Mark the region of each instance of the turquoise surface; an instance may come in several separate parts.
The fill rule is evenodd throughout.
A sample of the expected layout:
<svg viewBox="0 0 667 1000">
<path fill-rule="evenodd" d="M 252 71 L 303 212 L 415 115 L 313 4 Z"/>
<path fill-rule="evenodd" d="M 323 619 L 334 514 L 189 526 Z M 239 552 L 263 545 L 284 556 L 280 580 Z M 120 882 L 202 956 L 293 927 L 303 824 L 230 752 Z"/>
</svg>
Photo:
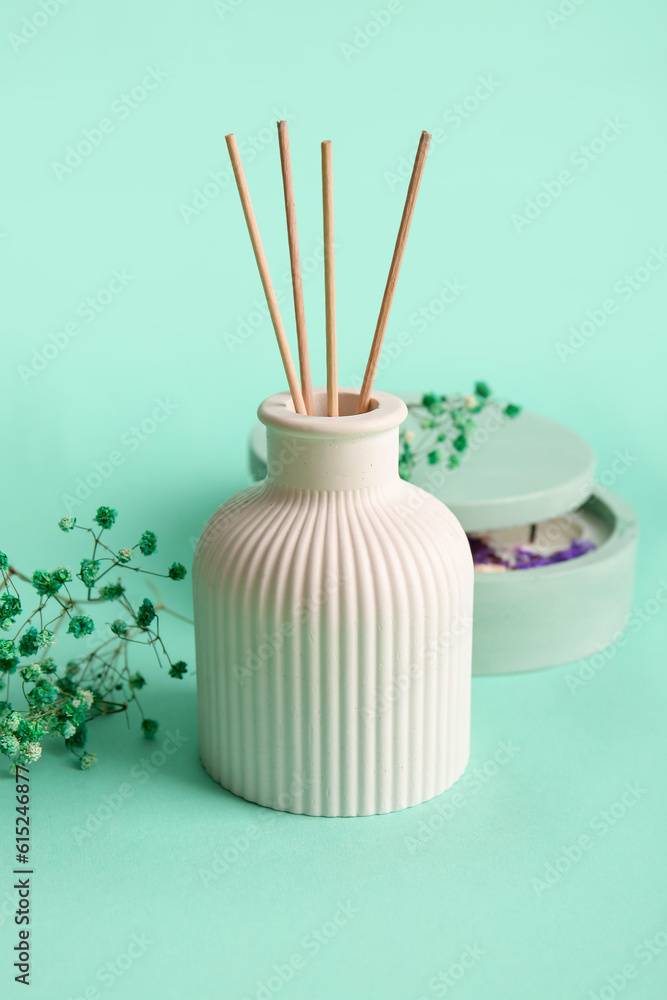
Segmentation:
<svg viewBox="0 0 667 1000">
<path fill-rule="evenodd" d="M 224 792 L 205 775 L 197 760 L 194 677 L 175 682 L 151 669 L 143 703 L 162 728 L 154 745 L 118 717 L 94 725 L 90 740 L 100 764 L 82 773 L 54 746 L 32 770 L 32 999 L 150 998 L 418 999 L 423 997 L 658 1000 L 667 991 L 665 650 L 666 628 L 664 387 L 666 255 L 664 4 L 552 0 L 463 3 L 345 0 L 333 5 L 255 0 L 113 4 L 20 0 L 1 11 L 3 115 L 2 306 L 3 483 L 0 505 L 0 546 L 24 570 L 80 558 L 77 542 L 55 526 L 67 508 L 85 520 L 105 502 L 119 508 L 118 536 L 152 527 L 166 556 L 189 563 L 200 528 L 216 506 L 247 483 L 246 437 L 261 399 L 285 387 L 224 145 L 224 133 L 235 131 L 288 330 L 293 328 L 275 119 L 289 120 L 314 378 L 324 380 L 324 316 L 321 244 L 320 140 L 334 140 L 340 382 L 354 385 L 363 372 L 402 207 L 407 173 L 422 127 L 434 136 L 390 322 L 378 388 L 457 391 L 485 378 L 498 393 L 575 428 L 595 449 L 599 480 L 634 506 L 642 526 L 635 603 L 624 644 L 605 656 L 535 674 L 474 680 L 471 766 L 461 782 L 438 800 L 396 815 L 357 820 L 321 820 L 265 811 Z M 27 995 L 13 980 L 13 782 L 0 778 L 0 991 L 5 998 Z M 168 621 L 170 647 L 193 662 L 192 629 Z M 187 583 L 169 600 L 188 615 Z"/>
</svg>

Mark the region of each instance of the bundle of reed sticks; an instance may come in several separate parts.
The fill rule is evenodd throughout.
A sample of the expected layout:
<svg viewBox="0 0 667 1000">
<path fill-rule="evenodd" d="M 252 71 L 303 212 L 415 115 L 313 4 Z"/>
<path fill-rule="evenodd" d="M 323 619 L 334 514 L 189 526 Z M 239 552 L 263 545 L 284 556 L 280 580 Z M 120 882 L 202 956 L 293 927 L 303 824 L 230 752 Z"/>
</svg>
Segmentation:
<svg viewBox="0 0 667 1000">
<path fill-rule="evenodd" d="M 301 272 L 287 121 L 279 121 L 277 125 L 280 151 L 298 347 L 300 381 L 295 368 L 270 275 L 245 177 L 235 136 L 231 133 L 225 137 L 245 218 L 295 410 L 301 415 L 313 415 L 314 410 Z M 386 284 L 356 411 L 362 413 L 368 410 L 392 303 L 431 138 L 430 134 L 423 130 L 420 138 Z M 321 143 L 322 166 L 325 297 L 327 390 L 327 416 L 339 416 L 338 394 L 335 281 L 332 153 L 332 141 L 325 141 Z"/>
</svg>

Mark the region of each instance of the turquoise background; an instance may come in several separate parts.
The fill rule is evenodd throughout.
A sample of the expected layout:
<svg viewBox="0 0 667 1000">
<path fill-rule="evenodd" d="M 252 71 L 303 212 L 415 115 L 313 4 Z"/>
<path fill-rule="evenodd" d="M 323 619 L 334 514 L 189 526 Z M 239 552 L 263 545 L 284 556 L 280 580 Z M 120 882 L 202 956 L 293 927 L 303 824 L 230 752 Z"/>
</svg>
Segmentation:
<svg viewBox="0 0 667 1000">
<path fill-rule="evenodd" d="M 571 688 L 581 663 L 537 674 L 474 680 L 471 768 L 463 782 L 434 802 L 392 816 L 325 821 L 264 811 L 217 788 L 197 763 L 194 677 L 174 682 L 152 669 L 143 702 L 163 728 L 152 745 L 117 717 L 95 725 L 90 741 L 101 762 L 84 774 L 53 746 L 33 770 L 33 1000 L 84 997 L 255 998 L 279 966 L 300 954 L 303 967 L 270 996 L 407 1000 L 438 996 L 521 1000 L 602 997 L 654 1000 L 667 990 L 665 839 L 665 606 L 655 598 L 665 577 L 665 260 L 665 9 L 661 1 L 392 2 L 390 21 L 375 32 L 371 0 L 341 0 L 334 5 L 299 2 L 75 2 L 15 0 L 0 11 L 4 199 L 0 215 L 3 441 L 0 547 L 23 569 L 78 560 L 84 552 L 55 526 L 67 507 L 85 521 L 101 503 L 118 507 L 120 542 L 149 526 L 159 534 L 161 557 L 190 562 L 195 538 L 216 506 L 247 483 L 246 435 L 262 398 L 285 387 L 277 348 L 267 319 L 244 338 L 262 293 L 227 159 L 223 134 L 235 131 L 288 332 L 293 330 L 275 119 L 289 119 L 305 286 L 315 381 L 324 380 L 323 280 L 315 255 L 321 235 L 320 140 L 334 140 L 340 381 L 354 384 L 363 372 L 403 203 L 406 170 L 423 127 L 435 133 L 393 309 L 378 388 L 457 391 L 484 377 L 498 393 L 573 426 L 594 445 L 601 473 L 638 512 L 642 529 L 635 603 L 646 617 L 587 683 Z M 0 981 L 3 997 L 25 995 L 12 981 L 12 781 L 1 778 Z M 591 843 L 551 887 L 534 885 L 582 836 Z M 170 620 L 170 649 L 193 662 L 192 629 Z M 109 476 L 79 503 L 74 491 L 113 455 L 120 455 Z M 126 953 L 134 934 L 149 941 L 120 975 L 102 971 Z M 60 167 L 86 131 L 98 142 L 80 162 Z M 468 949 L 463 978 L 433 981 Z M 187 584 L 162 595 L 188 615 Z M 435 300 L 456 281 L 461 292 L 445 309 Z M 169 730 L 183 742 L 170 757 L 160 750 Z M 622 475 L 610 472 L 618 451 L 632 458 Z M 140 761 L 153 752 L 160 762 L 149 775 Z M 312 932 L 337 932 L 316 950 Z M 495 763 L 501 740 L 513 750 Z M 339 904 L 355 910 L 344 924 Z"/>
</svg>

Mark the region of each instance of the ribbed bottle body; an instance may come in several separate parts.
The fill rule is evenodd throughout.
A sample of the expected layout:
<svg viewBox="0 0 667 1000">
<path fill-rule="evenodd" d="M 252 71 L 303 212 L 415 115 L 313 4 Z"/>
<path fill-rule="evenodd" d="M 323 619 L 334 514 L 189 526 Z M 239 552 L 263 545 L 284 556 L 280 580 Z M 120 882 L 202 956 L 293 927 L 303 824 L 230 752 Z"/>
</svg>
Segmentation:
<svg viewBox="0 0 667 1000">
<path fill-rule="evenodd" d="M 389 812 L 425 801 L 449 787 L 465 770 L 469 749 L 473 569 L 467 540 L 457 521 L 442 503 L 399 479 L 388 486 L 339 491 L 303 490 L 266 482 L 245 491 L 220 508 L 203 533 L 195 558 L 194 578 L 200 754 L 206 770 L 230 791 L 263 805 L 311 815 L 348 816 Z"/>
</svg>

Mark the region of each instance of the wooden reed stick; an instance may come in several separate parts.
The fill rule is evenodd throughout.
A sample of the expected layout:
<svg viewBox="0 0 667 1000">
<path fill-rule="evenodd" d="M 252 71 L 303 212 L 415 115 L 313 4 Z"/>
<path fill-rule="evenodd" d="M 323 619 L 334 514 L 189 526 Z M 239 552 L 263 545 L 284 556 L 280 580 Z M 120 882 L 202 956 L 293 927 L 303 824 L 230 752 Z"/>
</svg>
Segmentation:
<svg viewBox="0 0 667 1000">
<path fill-rule="evenodd" d="M 277 123 L 280 152 L 289 248 L 296 324 L 301 385 L 306 410 L 309 415 L 313 414 L 314 410 L 307 335 L 297 227 L 287 121 L 282 120 Z"/>
<path fill-rule="evenodd" d="M 322 161 L 323 211 L 326 336 L 327 390 L 327 416 L 339 416 L 338 397 L 335 285 L 334 240 L 332 154 L 332 145 L 330 140 L 321 143 Z"/>
<path fill-rule="evenodd" d="M 374 380 L 376 375 L 392 302 L 402 261 L 428 151 L 431 135 L 424 130 L 421 135 L 406 198 L 405 204 L 379 314 L 369 357 L 360 393 L 357 413 L 366 412 L 369 407 Z"/>
<path fill-rule="evenodd" d="M 235 137 L 232 133 L 225 137 L 243 209 L 244 214 L 266 299 L 286 374 L 289 388 L 296 412 L 305 415 L 306 410 L 296 371 L 294 366 L 271 279 L 249 193 Z"/>
</svg>

